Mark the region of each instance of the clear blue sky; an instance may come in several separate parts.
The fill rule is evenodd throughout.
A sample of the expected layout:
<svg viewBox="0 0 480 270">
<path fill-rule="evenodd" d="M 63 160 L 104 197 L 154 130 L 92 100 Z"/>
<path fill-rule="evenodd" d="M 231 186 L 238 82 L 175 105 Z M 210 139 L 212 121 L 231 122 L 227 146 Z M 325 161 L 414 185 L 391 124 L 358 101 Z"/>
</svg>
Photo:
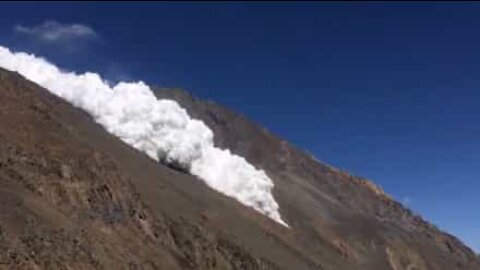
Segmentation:
<svg viewBox="0 0 480 270">
<path fill-rule="evenodd" d="M 46 56 L 63 67 L 77 71 L 92 70 L 100 72 L 110 80 L 140 79 L 152 84 L 184 88 L 199 97 L 210 99 L 239 111 L 326 162 L 377 182 L 389 193 L 444 229 L 458 236 L 476 250 L 480 252 L 480 73 L 480 3 L 299 3 L 251 3 L 179 3 L 46 4 L 32 3 L 0 3 L 0 44 Z M 78 23 L 90 27 L 96 34 L 62 33 L 67 37 L 42 41 L 42 24 L 49 19 L 65 24 Z"/>
</svg>

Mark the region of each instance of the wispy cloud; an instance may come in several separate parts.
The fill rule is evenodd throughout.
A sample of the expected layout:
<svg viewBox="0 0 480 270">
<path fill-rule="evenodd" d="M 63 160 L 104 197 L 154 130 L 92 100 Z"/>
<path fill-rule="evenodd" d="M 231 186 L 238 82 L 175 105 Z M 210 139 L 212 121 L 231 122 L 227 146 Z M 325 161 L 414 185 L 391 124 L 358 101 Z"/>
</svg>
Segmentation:
<svg viewBox="0 0 480 270">
<path fill-rule="evenodd" d="M 86 25 L 80 24 L 66 24 L 51 20 L 49 20 L 40 24 L 32 26 L 16 25 L 14 28 L 15 33 L 31 37 L 42 41 L 51 43 L 58 42 L 73 41 L 82 39 L 89 39 L 94 38 L 98 36 L 94 29 Z"/>
<path fill-rule="evenodd" d="M 407 196 L 405 197 L 403 197 L 402 202 L 406 207 L 407 205 L 407 207 L 411 205 L 412 201 L 412 198 L 411 198 Z"/>
</svg>

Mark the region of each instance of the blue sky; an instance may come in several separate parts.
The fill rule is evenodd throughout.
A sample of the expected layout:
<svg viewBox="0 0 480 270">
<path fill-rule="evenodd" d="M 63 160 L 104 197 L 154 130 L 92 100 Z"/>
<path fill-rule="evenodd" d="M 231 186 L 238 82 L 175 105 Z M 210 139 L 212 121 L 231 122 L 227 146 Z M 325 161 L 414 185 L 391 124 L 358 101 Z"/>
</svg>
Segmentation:
<svg viewBox="0 0 480 270">
<path fill-rule="evenodd" d="M 244 114 L 326 162 L 379 183 L 387 192 L 442 228 L 458 236 L 476 250 L 480 252 L 480 139 L 480 75 L 480 3 L 276 3 L 209 3 L 69 3 L 0 3 L 0 45 L 36 53 L 65 68 L 77 71 L 94 70 L 111 80 L 143 80 L 150 84 L 184 88 L 197 96 L 218 102 Z"/>
</svg>

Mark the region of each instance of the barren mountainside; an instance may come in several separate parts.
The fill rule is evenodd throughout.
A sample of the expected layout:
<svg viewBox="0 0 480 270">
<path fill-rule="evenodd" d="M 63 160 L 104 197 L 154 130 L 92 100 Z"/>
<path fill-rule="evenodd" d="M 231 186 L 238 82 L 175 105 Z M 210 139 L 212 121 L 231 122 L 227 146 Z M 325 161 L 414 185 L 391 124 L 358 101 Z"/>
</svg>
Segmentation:
<svg viewBox="0 0 480 270">
<path fill-rule="evenodd" d="M 181 90 L 155 89 L 156 97 L 176 100 L 192 117 L 202 120 L 212 129 L 216 146 L 229 149 L 265 171 L 274 183 L 273 194 L 280 207 L 281 216 L 291 227 L 287 228 L 263 215 L 208 187 L 196 177 L 185 172 L 156 162 L 109 134 L 88 115 L 17 74 L 0 69 L 0 269 L 288 269 L 437 270 L 480 270 L 479 258 L 455 237 L 441 231 L 392 199 L 369 180 L 353 176 L 324 164 L 245 118 L 214 103 L 200 100 Z"/>
</svg>

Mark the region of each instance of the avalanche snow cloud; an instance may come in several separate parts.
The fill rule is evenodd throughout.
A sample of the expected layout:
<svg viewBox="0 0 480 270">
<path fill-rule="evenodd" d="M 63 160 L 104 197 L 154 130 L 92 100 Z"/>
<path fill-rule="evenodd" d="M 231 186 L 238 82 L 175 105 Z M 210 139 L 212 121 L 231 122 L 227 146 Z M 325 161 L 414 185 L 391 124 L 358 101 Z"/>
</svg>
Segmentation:
<svg viewBox="0 0 480 270">
<path fill-rule="evenodd" d="M 143 152 L 156 161 L 162 161 L 182 168 L 197 176 L 212 188 L 228 196 L 232 197 L 283 225 L 288 226 L 282 219 L 279 212 L 279 207 L 272 194 L 273 183 L 263 170 L 258 170 L 243 158 L 231 153 L 228 149 L 224 150 L 214 147 L 212 131 L 201 121 L 190 118 L 186 111 L 174 101 L 156 98 L 150 88 L 142 82 L 130 83 L 121 82 L 111 87 L 96 73 L 77 74 L 63 71 L 54 65 L 43 59 L 30 54 L 19 52 L 12 52 L 7 48 L 0 46 L 0 66 L 8 70 L 15 71 L 77 107 L 89 113 L 97 123 L 129 145 Z"/>
</svg>

